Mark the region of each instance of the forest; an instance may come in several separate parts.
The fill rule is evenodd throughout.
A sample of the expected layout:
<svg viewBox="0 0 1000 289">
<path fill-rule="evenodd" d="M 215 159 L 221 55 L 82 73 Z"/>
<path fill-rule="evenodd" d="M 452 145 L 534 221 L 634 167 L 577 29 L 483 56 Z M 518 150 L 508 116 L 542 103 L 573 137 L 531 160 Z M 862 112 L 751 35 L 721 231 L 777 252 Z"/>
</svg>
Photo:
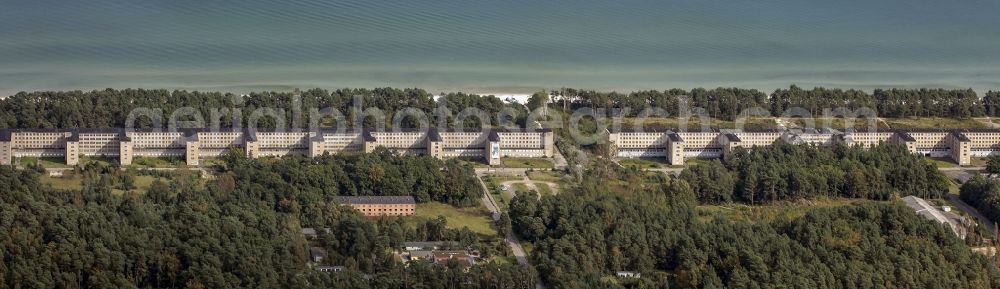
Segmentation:
<svg viewBox="0 0 1000 289">
<path fill-rule="evenodd" d="M 306 207 L 313 202 L 331 202 L 334 196 L 345 195 L 411 195 L 419 202 L 435 201 L 462 207 L 478 205 L 483 193 L 471 167 L 462 165 L 455 159 L 444 161 L 426 155 L 402 157 L 393 151 L 380 147 L 371 153 L 364 154 L 325 155 L 315 158 L 300 156 L 267 159 L 263 161 L 251 161 L 235 150 L 223 158 L 228 166 L 220 177 L 228 182 L 250 185 L 254 192 L 268 188 L 285 188 L 285 190 L 268 194 L 279 206 L 280 211 L 292 210 L 282 204 L 295 204 Z"/>
<path fill-rule="evenodd" d="M 868 108 L 879 117 L 901 118 L 906 117 L 948 117 L 961 118 L 1000 115 L 1000 92 L 989 91 L 982 99 L 971 89 L 957 90 L 935 89 L 876 89 L 871 93 L 854 89 L 831 89 L 819 87 L 808 90 L 793 85 L 786 89 L 778 89 L 770 94 L 753 89 L 729 88 L 704 89 L 698 88 L 690 90 L 676 89 L 660 91 L 640 91 L 628 93 L 600 92 L 586 90 L 564 89 L 551 93 L 571 99 L 574 107 L 611 108 L 630 108 L 623 116 L 637 116 L 646 108 L 661 108 L 676 117 L 683 108 L 701 108 L 709 116 L 720 119 L 733 120 L 746 110 L 753 108 L 760 109 L 762 115 L 778 117 L 790 112 L 794 117 L 805 112 L 814 117 L 824 115 L 824 109 L 846 108 L 864 115 L 860 108 Z M 801 108 L 803 111 L 794 111 L 789 108 Z"/>
<path fill-rule="evenodd" d="M 977 174 L 964 183 L 960 188 L 960 198 L 965 202 L 974 207 L 981 213 L 989 218 L 994 222 L 1000 223 L 1000 181 Z"/>
<path fill-rule="evenodd" d="M 910 209 L 896 202 L 869 202 L 858 205 L 811 209 L 803 216 L 790 220 L 747 222 L 724 218 L 700 220 L 695 212 L 699 197 L 684 180 L 610 165 L 599 165 L 589 169 L 575 192 L 537 199 L 531 195 L 518 196 L 511 202 L 512 230 L 523 239 L 535 243 L 532 260 L 543 279 L 553 288 L 997 288 L 1000 284 L 1000 275 L 994 262 L 974 252 L 945 227 L 918 216 Z M 616 271 L 640 271 L 642 278 L 614 278 Z"/>
<path fill-rule="evenodd" d="M 829 147 L 778 143 L 771 146 L 735 150 L 732 157 L 725 161 L 714 161 L 695 165 L 683 171 L 679 177 L 691 186 L 700 202 L 709 203 L 743 202 L 753 204 L 784 200 L 792 200 L 817 197 L 839 197 L 883 200 L 910 195 L 926 198 L 942 198 L 948 191 L 948 178 L 933 165 L 927 162 L 920 156 L 909 153 L 904 147 L 892 144 L 885 144 L 869 149 L 840 145 Z"/>
<path fill-rule="evenodd" d="M 338 121 L 347 126 L 377 127 L 378 120 L 390 125 L 394 116 L 410 108 L 426 113 L 430 124 L 444 123 L 450 127 L 477 127 L 484 122 L 475 116 L 458 120 L 458 114 L 467 108 L 476 108 L 486 113 L 491 124 L 526 125 L 527 109 L 539 107 L 536 98 L 526 106 L 508 103 L 496 97 L 462 93 L 449 93 L 436 96 L 422 89 L 375 88 L 371 89 L 341 89 L 333 90 L 313 89 L 302 91 L 300 99 L 294 98 L 292 93 L 255 92 L 244 95 L 215 92 L 179 91 L 135 89 L 80 91 L 52 91 L 22 92 L 0 100 L 0 128 L 70 128 L 123 127 L 134 108 L 148 108 L 162 111 L 161 124 L 165 126 L 170 115 L 181 108 L 190 107 L 203 117 L 210 127 L 215 115 L 221 128 L 233 127 L 235 111 L 241 116 L 235 120 L 244 127 L 258 108 L 269 108 L 284 116 L 283 122 L 287 128 L 309 128 L 310 109 L 331 108 L 343 114 L 343 119 L 327 117 L 317 125 L 331 126 Z M 859 108 L 869 108 L 880 117 L 948 117 L 961 118 L 985 116 L 1000 116 L 1000 92 L 989 91 L 981 99 L 973 90 L 917 89 L 878 89 L 870 93 L 861 90 L 816 88 L 806 90 L 793 85 L 787 89 L 779 89 L 769 94 L 758 90 L 737 88 L 648 90 L 624 93 L 569 89 L 551 91 L 553 101 L 563 100 L 565 108 L 598 108 L 615 109 L 628 108 L 621 116 L 637 116 L 646 108 L 661 108 L 672 116 L 677 116 L 684 101 L 687 108 L 702 108 L 710 117 L 733 120 L 748 108 L 759 108 L 764 115 L 781 116 L 791 107 L 800 107 L 813 116 L 823 115 L 823 109 L 845 108 L 860 112 Z M 274 117 L 259 117 L 258 128 L 274 128 L 280 123 Z M 385 115 L 384 120 L 354 109 L 379 108 Z M 416 117 L 401 118 L 400 126 L 412 128 L 420 126 Z M 151 118 L 143 117 L 136 120 L 136 128 L 152 127 L 155 123 Z M 444 108 L 454 115 L 446 119 L 439 119 L 432 113 Z M 179 120 L 194 120 L 190 116 Z"/>
<path fill-rule="evenodd" d="M 432 114 L 436 109 L 445 108 L 455 115 L 467 108 L 477 108 L 488 114 L 490 124 L 501 124 L 497 116 L 500 111 L 513 111 L 519 118 L 501 120 L 522 125 L 527 115 L 524 105 L 504 103 L 500 98 L 460 93 L 451 93 L 441 96 L 435 101 L 434 95 L 420 89 L 377 88 L 373 89 L 340 89 L 332 91 L 317 89 L 302 91 L 299 99 L 294 98 L 292 93 L 256 92 L 243 95 L 216 92 L 178 91 L 135 89 L 55 92 L 51 91 L 20 93 L 0 100 L 0 128 L 79 128 L 124 127 L 130 113 L 136 108 L 148 108 L 163 112 L 160 124 L 166 127 L 169 117 L 175 112 L 185 112 L 180 108 L 191 107 L 203 118 L 208 126 L 212 125 L 213 115 L 218 116 L 218 125 L 223 128 L 233 128 L 234 116 L 239 115 L 236 119 L 238 126 L 245 127 L 259 108 L 262 113 L 257 123 L 259 128 L 275 128 L 280 121 L 288 128 L 308 128 L 312 109 L 332 109 L 342 114 L 343 119 L 326 116 L 322 125 L 329 127 L 341 120 L 345 126 L 378 127 L 376 122 L 383 121 L 388 128 L 395 114 L 411 108 L 428 114 L 430 125 L 436 125 L 443 120 L 450 126 L 456 126 L 457 118 L 435 119 Z M 155 121 L 148 117 L 136 118 L 135 127 L 143 128 L 154 127 Z M 411 117 L 401 118 L 401 126 L 409 128 L 418 127 L 418 119 Z M 459 124 L 467 127 L 478 127 L 482 120 L 470 116 Z M 378 108 L 384 115 L 384 120 L 372 115 L 368 108 Z M 282 121 L 263 113 L 269 111 L 285 116 Z M 196 118 L 181 116 L 180 121 L 190 121 Z M 364 123 L 354 123 L 360 117 Z"/>
<path fill-rule="evenodd" d="M 250 160 L 237 153 L 229 156 L 215 179 L 175 179 L 154 182 L 148 191 L 127 190 L 122 194 L 111 193 L 131 173 L 91 162 L 78 172 L 86 177 L 83 190 L 62 190 L 41 185 L 38 172 L 0 165 L 0 186 L 6 188 L 0 199 L 0 264 L 0 288 L 459 288 L 532 288 L 535 280 L 531 269 L 509 264 L 489 263 L 473 267 L 467 272 L 452 266 L 434 266 L 418 263 L 405 269 L 389 251 L 404 241 L 445 240 L 456 241 L 482 252 L 486 256 L 507 253 L 499 236 L 479 236 L 467 230 L 447 229 L 445 219 L 429 220 L 422 224 L 406 225 L 400 218 L 368 219 L 351 209 L 333 203 L 330 196 L 342 193 L 368 194 L 397 186 L 381 180 L 360 181 L 349 184 L 337 184 L 366 168 L 383 167 L 392 178 L 400 170 L 413 171 L 436 181 L 426 184 L 408 183 L 417 198 L 463 203 L 465 198 L 447 195 L 461 188 L 450 174 L 468 172 L 420 171 L 431 160 L 382 154 L 365 155 L 349 161 L 327 156 L 314 163 L 302 159 Z M 320 243 L 347 271 L 333 274 L 314 271 L 306 266 L 307 250 L 301 227 L 331 228 L 330 234 L 321 234 Z M 327 192 L 319 186 L 330 186 Z"/>
</svg>

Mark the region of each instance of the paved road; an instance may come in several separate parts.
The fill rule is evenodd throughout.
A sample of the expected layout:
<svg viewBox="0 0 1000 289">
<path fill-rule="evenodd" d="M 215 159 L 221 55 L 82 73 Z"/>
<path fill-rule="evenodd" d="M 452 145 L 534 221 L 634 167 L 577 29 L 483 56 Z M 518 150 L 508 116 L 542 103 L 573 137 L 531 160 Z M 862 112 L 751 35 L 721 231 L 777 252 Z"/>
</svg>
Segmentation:
<svg viewBox="0 0 1000 289">
<path fill-rule="evenodd" d="M 515 258 L 518 263 L 523 266 L 531 266 L 526 253 L 515 236 L 509 233 L 505 238 L 507 243 L 510 247 Z M 489 191 L 488 187 L 479 175 L 477 173 L 477 180 L 479 181 L 484 192 L 483 202 L 487 208 L 491 211 L 494 221 L 498 221 L 500 217 L 500 212 L 499 207 Z M 546 287 L 539 278 L 536 284 L 536 289 L 543 289 Z"/>
<path fill-rule="evenodd" d="M 957 208 L 963 211 L 969 215 L 975 217 L 979 221 L 980 225 L 985 226 L 988 230 L 993 236 L 997 236 L 997 229 L 992 221 L 988 218 L 980 213 L 976 209 L 962 201 L 958 196 L 954 195 L 949 195 L 948 197 L 950 202 Z"/>
<path fill-rule="evenodd" d="M 961 167 L 955 166 L 957 167 L 949 167 L 939 168 L 940 171 L 981 171 L 985 170 L 985 167 Z"/>
<path fill-rule="evenodd" d="M 494 221 L 498 221 L 500 217 L 500 212 L 499 207 L 493 197 L 484 181 L 478 175 L 477 177 L 484 192 L 483 201 L 487 208 L 491 211 Z M 526 254 L 516 238 L 509 234 L 506 238 L 508 244 L 511 248 L 518 263 L 525 266 L 530 266 Z"/>
</svg>

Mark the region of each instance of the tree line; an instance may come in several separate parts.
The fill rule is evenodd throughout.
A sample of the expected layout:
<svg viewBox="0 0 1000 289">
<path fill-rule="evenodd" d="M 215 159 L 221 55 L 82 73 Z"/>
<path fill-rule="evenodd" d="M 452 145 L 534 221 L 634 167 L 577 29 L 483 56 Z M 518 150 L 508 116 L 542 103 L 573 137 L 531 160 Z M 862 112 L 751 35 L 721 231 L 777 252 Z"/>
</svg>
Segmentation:
<svg viewBox="0 0 1000 289">
<path fill-rule="evenodd" d="M 291 92 L 254 92 L 244 95 L 237 95 L 232 93 L 135 89 L 80 91 L 52 91 L 22 92 L 0 100 L 0 128 L 85 128 L 124 127 L 130 113 L 139 108 L 146 108 L 162 112 L 161 126 L 166 127 L 169 118 L 174 112 L 187 113 L 181 108 L 191 108 L 206 121 L 206 126 L 212 125 L 214 117 L 222 128 L 233 128 L 234 116 L 241 115 L 235 120 L 238 127 L 246 127 L 256 110 L 261 112 L 256 124 L 261 128 L 273 128 L 283 123 L 286 128 L 309 128 L 310 109 L 332 109 L 340 113 L 343 118 L 324 115 L 318 124 L 328 128 L 338 124 L 351 128 L 357 126 L 372 128 L 382 122 L 388 128 L 397 113 L 408 112 L 410 108 L 425 113 L 431 126 L 444 122 L 450 126 L 478 127 L 483 123 L 492 124 L 509 123 L 523 125 L 527 115 L 524 105 L 507 103 L 497 97 L 460 93 L 448 93 L 437 97 L 421 89 L 376 88 L 372 89 L 340 89 L 331 91 L 320 89 L 303 90 L 298 98 Z M 466 108 L 476 108 L 486 113 L 488 118 L 484 120 L 474 117 L 458 120 L 458 114 Z M 419 127 L 421 119 L 413 117 L 402 117 L 399 124 L 405 128 Z M 135 119 L 135 127 L 146 128 L 155 126 L 155 120 L 149 116 Z M 453 116 L 446 119 L 437 119 L 433 113 L 442 108 L 451 111 Z M 510 111 L 517 116 L 509 118 L 498 117 L 501 111 Z M 369 108 L 377 108 L 384 114 L 381 118 L 372 114 Z M 192 121 L 198 118 L 185 116 L 179 121 Z"/>
<path fill-rule="evenodd" d="M 243 96 L 232 93 L 135 89 L 80 91 L 49 91 L 21 92 L 0 100 L 0 128 L 83 128 L 124 126 L 130 112 L 137 108 L 149 108 L 163 111 L 163 126 L 171 114 L 186 106 L 192 108 L 210 124 L 214 116 L 220 116 L 219 126 L 231 129 L 235 110 L 242 116 L 236 123 L 244 128 L 254 112 L 261 108 L 268 108 L 279 117 L 265 116 L 259 119 L 258 128 L 272 128 L 283 122 L 286 127 L 309 128 L 309 108 L 331 108 L 343 114 L 340 125 L 374 127 L 380 122 L 391 124 L 396 113 L 419 111 L 428 115 L 427 121 L 432 125 L 443 123 L 452 127 L 478 127 L 485 122 L 478 117 L 458 118 L 458 114 L 467 108 L 476 108 L 487 114 L 489 124 L 532 125 L 527 123 L 528 108 L 535 109 L 550 101 L 562 102 L 564 108 L 581 108 L 630 109 L 621 112 L 621 116 L 639 116 L 646 108 L 659 108 L 675 118 L 683 108 L 700 108 L 711 117 L 732 120 L 749 108 L 760 108 L 755 114 L 780 116 L 793 107 L 805 109 L 791 114 L 809 113 L 814 116 L 823 115 L 823 109 L 846 108 L 866 115 L 862 108 L 869 108 L 880 117 L 958 117 L 1000 116 L 1000 92 L 991 91 L 980 97 L 970 89 L 877 89 L 870 93 L 854 89 L 802 88 L 793 85 L 786 89 L 778 89 L 769 94 L 755 89 L 734 88 L 649 90 L 626 93 L 571 89 L 551 90 L 551 100 L 545 93 L 537 94 L 525 105 L 508 103 L 494 96 L 460 93 L 449 93 L 436 96 L 422 89 L 410 88 L 341 89 L 333 90 L 313 89 L 302 91 L 299 98 L 288 92 L 252 92 Z M 378 108 L 384 112 L 384 118 L 373 117 L 355 109 Z M 400 126 L 410 128 L 419 126 L 419 120 L 413 117 L 403 117 Z M 136 120 L 136 127 L 145 128 L 153 126 L 154 121 L 146 116 Z M 325 116 L 317 123 L 329 127 L 338 122 L 337 117 Z M 443 107 L 453 115 L 443 119 L 433 115 Z M 183 121 L 196 119 L 183 116 Z M 296 112 L 300 112 L 301 118 L 296 120 Z"/>
<path fill-rule="evenodd" d="M 373 196 L 400 195 L 413 196 L 418 203 L 433 201 L 464 207 L 477 205 L 483 193 L 476 178 L 472 167 L 463 165 L 455 159 L 444 161 L 425 155 L 404 157 L 393 151 L 380 147 L 371 153 L 361 154 L 327 154 L 314 158 L 299 156 L 272 158 L 259 162 L 248 158 L 237 149 L 223 157 L 227 167 L 223 176 L 229 182 L 240 183 L 262 188 L 283 188 L 285 190 L 267 195 L 277 198 L 278 204 L 289 203 L 293 200 L 310 201 L 315 199 L 329 202 L 336 196 Z M 280 210 L 292 210 L 283 206 Z"/>
<path fill-rule="evenodd" d="M 375 180 L 352 192 L 331 179 L 350 180 L 347 170 L 362 174 L 366 167 L 381 166 L 388 172 L 399 169 L 422 174 L 426 159 L 377 154 L 350 161 L 356 165 L 350 169 L 334 157 L 319 158 L 314 165 L 302 159 L 253 160 L 230 155 L 214 179 L 177 177 L 152 182 L 148 190 L 128 189 L 116 194 L 126 175 L 144 172 L 123 172 L 107 164 L 89 163 L 81 169 L 83 189 L 60 189 L 41 184 L 39 172 L 0 165 L 0 187 L 6 188 L 0 198 L 0 288 L 442 288 L 533 288 L 535 274 L 531 269 L 511 264 L 485 262 L 466 271 L 452 264 L 441 266 L 419 263 L 404 268 L 390 251 L 405 241 L 454 241 L 490 256 L 508 254 L 500 236 L 480 236 L 466 229 L 450 229 L 443 218 L 409 223 L 400 218 L 367 219 L 353 209 L 334 203 L 329 196 L 348 192 L 366 194 L 382 190 L 403 190 Z M 330 255 L 328 264 L 346 266 L 345 272 L 329 273 L 315 271 L 307 265 L 309 246 L 322 246 Z M 451 189 L 431 189 L 444 183 L 405 183 L 409 192 L 427 191 L 426 200 L 438 200 Z M 330 228 L 314 244 L 307 244 L 301 227 Z M 435 163 L 435 175 L 422 175 L 436 182 L 452 178 Z"/>
<path fill-rule="evenodd" d="M 585 178 L 570 191 L 538 200 L 533 194 L 517 195 L 510 204 L 511 229 L 524 240 L 534 244 L 531 260 L 547 284 L 553 288 L 995 288 L 1000 285 L 1000 272 L 994 262 L 974 252 L 944 226 L 924 219 L 899 203 L 864 203 L 860 205 L 812 209 L 803 216 L 791 220 L 757 221 L 740 221 L 723 216 L 706 220 L 698 213 L 698 196 L 684 179 L 645 173 L 635 169 L 599 165 L 589 169 Z M 641 272 L 641 278 L 619 278 L 614 275 L 619 271 Z"/>
<path fill-rule="evenodd" d="M 974 207 L 980 212 L 989 218 L 994 222 L 1000 223 L 1000 181 L 977 174 L 964 183 L 960 188 L 960 198 L 965 202 Z"/>
<path fill-rule="evenodd" d="M 752 112 L 756 116 L 781 116 L 787 113 L 794 117 L 806 113 L 814 117 L 824 115 L 824 109 L 846 108 L 861 115 L 898 118 L 909 117 L 950 117 L 961 118 L 987 116 L 1000 116 L 1000 92 L 991 91 L 980 97 L 972 89 L 877 89 L 870 93 L 855 89 L 833 89 L 820 87 L 805 89 L 793 85 L 786 89 L 778 89 L 769 94 L 755 89 L 731 88 L 722 87 L 713 89 L 696 88 L 691 90 L 675 89 L 660 91 L 653 90 L 625 93 L 570 89 L 564 89 L 551 92 L 568 101 L 566 106 L 578 107 L 631 109 L 622 112 L 622 116 L 638 116 L 647 108 L 662 108 L 674 118 L 684 109 L 689 109 L 693 114 L 695 108 L 704 109 L 704 113 L 712 117 L 729 120 L 739 118 L 740 114 L 753 108 L 760 109 Z M 803 110 L 791 110 L 791 108 L 800 108 Z M 870 112 L 861 109 L 866 107 Z"/>
<path fill-rule="evenodd" d="M 806 145 L 776 144 L 772 146 L 735 150 L 730 158 L 724 162 L 716 161 L 695 165 L 683 171 L 679 177 L 690 185 L 700 201 L 706 203 L 744 202 L 753 204 L 784 200 L 795 200 L 822 196 L 888 200 L 894 197 L 910 195 L 926 198 L 942 198 L 948 191 L 948 179 L 934 165 L 927 162 L 923 157 L 909 153 L 904 146 L 885 144 L 869 149 L 853 146 L 840 145 L 832 147 Z"/>
</svg>

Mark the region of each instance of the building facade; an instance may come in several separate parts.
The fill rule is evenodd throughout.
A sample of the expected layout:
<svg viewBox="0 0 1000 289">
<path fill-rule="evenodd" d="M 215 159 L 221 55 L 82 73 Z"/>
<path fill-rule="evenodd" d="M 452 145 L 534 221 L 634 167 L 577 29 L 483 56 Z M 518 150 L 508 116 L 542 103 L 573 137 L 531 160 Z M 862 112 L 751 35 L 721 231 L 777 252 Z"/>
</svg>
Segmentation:
<svg viewBox="0 0 1000 289">
<path fill-rule="evenodd" d="M 608 142 L 612 157 L 627 158 L 649 157 L 654 158 L 664 158 L 671 165 L 683 165 L 686 158 L 725 158 L 738 148 L 750 148 L 771 145 L 777 142 L 823 146 L 839 144 L 869 148 L 885 143 L 892 143 L 904 146 L 912 153 L 931 157 L 950 158 L 960 165 L 970 165 L 973 157 L 984 157 L 1000 153 L 1000 129 L 924 129 L 873 131 L 851 131 L 843 132 L 831 129 L 793 129 L 789 130 L 775 129 L 713 130 L 699 132 L 681 132 L 669 130 L 638 131 L 607 131 Z"/>
<path fill-rule="evenodd" d="M 411 216 L 415 214 L 415 199 L 411 196 L 339 196 L 334 199 L 338 204 L 352 207 L 360 212 L 365 216 L 369 217 L 392 216 Z"/>
<path fill-rule="evenodd" d="M 380 146 L 407 155 L 428 155 L 441 159 L 461 157 L 486 159 L 491 164 L 504 157 L 526 157 L 530 158 L 553 157 L 555 153 L 553 132 L 548 129 L 527 131 L 499 129 L 476 131 L 458 131 L 432 129 L 422 130 L 392 131 L 346 131 L 324 130 L 305 132 L 288 132 L 245 130 L 229 131 L 211 131 L 204 129 L 180 129 L 168 131 L 111 129 L 0 129 L 0 164 L 11 164 L 17 157 L 55 157 L 64 158 L 67 165 L 77 165 L 81 157 L 119 158 L 121 165 L 130 165 L 135 157 L 178 157 L 186 160 L 187 165 L 198 166 L 202 159 L 222 156 L 234 148 L 243 149 L 250 158 L 296 155 L 318 156 L 328 154 L 371 152 Z"/>
</svg>

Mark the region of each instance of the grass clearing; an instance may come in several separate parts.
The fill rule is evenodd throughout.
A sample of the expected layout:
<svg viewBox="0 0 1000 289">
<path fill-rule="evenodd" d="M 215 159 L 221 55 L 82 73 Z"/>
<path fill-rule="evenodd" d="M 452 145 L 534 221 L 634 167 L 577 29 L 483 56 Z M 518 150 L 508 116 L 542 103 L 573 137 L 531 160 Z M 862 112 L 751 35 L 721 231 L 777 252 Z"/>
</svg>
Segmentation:
<svg viewBox="0 0 1000 289">
<path fill-rule="evenodd" d="M 882 122 L 876 119 L 860 118 L 851 119 L 835 117 L 815 117 L 811 118 L 783 118 L 789 129 L 790 128 L 802 128 L 806 127 L 821 128 L 827 127 L 839 130 L 843 130 L 849 128 L 861 129 L 863 128 L 868 129 L 874 122 L 874 127 L 877 129 L 887 129 L 888 127 Z"/>
<path fill-rule="evenodd" d="M 539 158 L 506 158 L 502 160 L 504 167 L 515 168 L 531 168 L 546 169 L 553 168 L 554 164 L 549 159 Z"/>
<path fill-rule="evenodd" d="M 667 163 L 665 158 L 628 158 L 619 160 L 618 163 L 624 167 L 637 167 L 643 169 L 650 168 L 654 168 L 669 167 L 669 164 Z"/>
<path fill-rule="evenodd" d="M 43 186 L 48 186 L 54 189 L 63 190 L 81 190 L 83 187 L 83 180 L 82 176 L 70 175 L 59 177 L 54 177 L 46 175 L 39 176 L 39 180 Z"/>
<path fill-rule="evenodd" d="M 530 190 L 526 184 L 522 182 L 517 182 L 519 183 L 513 183 L 513 186 L 516 192 L 520 193 L 522 192 L 526 192 L 530 191 Z"/>
<path fill-rule="evenodd" d="M 700 205 L 696 207 L 696 212 L 700 221 L 709 221 L 720 218 L 733 221 L 742 221 L 754 223 L 766 223 L 778 220 L 793 220 L 804 216 L 808 211 L 820 208 L 824 208 L 856 205 L 868 202 L 877 202 L 872 200 L 837 198 L 817 198 L 817 199 L 793 201 L 785 201 L 777 202 L 765 205 L 727 204 L 721 205 Z"/>
<path fill-rule="evenodd" d="M 548 196 L 553 195 L 553 191 L 549 186 L 548 184 L 542 183 L 535 183 L 536 188 L 538 189 L 538 193 L 542 196 Z"/>
<path fill-rule="evenodd" d="M 64 158 L 55 158 L 45 157 L 41 158 L 33 157 L 22 157 L 19 161 L 22 166 L 28 166 L 39 165 L 44 168 L 68 168 L 73 167 L 66 164 Z"/>
<path fill-rule="evenodd" d="M 675 118 L 665 117 L 654 117 L 640 118 L 630 117 L 622 119 L 622 128 L 634 128 L 639 127 L 652 129 L 659 128 L 677 128 L 681 126 L 681 122 L 685 119 L 674 117 Z M 778 128 L 777 122 L 772 117 L 763 117 L 759 118 L 748 118 L 742 121 L 743 128 Z M 708 126 L 717 129 L 731 129 L 737 127 L 737 122 L 719 119 L 711 118 L 708 121 Z M 694 129 L 702 127 L 704 123 L 700 118 L 693 117 L 687 119 L 686 126 L 690 129 Z"/>
<path fill-rule="evenodd" d="M 955 195 L 959 195 L 960 193 L 960 186 L 953 180 L 949 178 L 948 182 L 948 186 L 949 194 Z"/>
<path fill-rule="evenodd" d="M 481 205 L 476 207 L 464 208 L 459 208 L 445 204 L 436 202 L 430 202 L 426 203 L 421 203 L 416 205 L 416 211 L 413 217 L 408 218 L 408 223 L 415 224 L 443 216 L 447 219 L 447 228 L 458 229 L 465 227 L 478 234 L 486 236 L 493 236 L 497 234 L 492 225 L 491 213 L 486 208 Z"/>
<path fill-rule="evenodd" d="M 956 163 L 949 158 L 931 158 L 929 157 L 924 159 L 929 163 L 934 165 L 938 168 L 949 168 L 956 167 L 958 163 Z"/>
<path fill-rule="evenodd" d="M 719 160 L 720 159 L 715 158 L 711 159 L 702 159 L 692 158 L 689 158 L 685 159 L 685 164 L 686 166 L 690 166 L 702 164 L 707 164 L 711 162 Z"/>
<path fill-rule="evenodd" d="M 169 158 L 147 157 L 134 157 L 131 167 L 146 168 L 174 168 L 187 167 L 185 159 L 179 158 Z"/>
<path fill-rule="evenodd" d="M 532 253 L 534 248 L 534 244 L 530 242 L 522 240 L 520 240 L 520 244 L 522 247 L 522 248 L 526 255 L 530 257 Z"/>
<path fill-rule="evenodd" d="M 464 165 L 468 165 L 474 168 L 484 168 L 489 167 L 489 165 L 485 163 L 485 161 L 479 158 L 459 158 L 455 160 L 460 164 Z"/>
<path fill-rule="evenodd" d="M 915 117 L 913 118 L 890 118 L 884 119 L 891 127 L 896 129 L 917 128 L 987 128 L 987 125 L 972 118 L 954 118 L 932 117 Z"/>
<path fill-rule="evenodd" d="M 159 179 L 165 182 L 169 182 L 170 180 L 162 178 L 151 176 L 141 175 L 134 176 L 134 182 L 135 188 L 131 191 L 139 193 L 144 193 L 149 190 L 152 184 L 155 180 Z M 116 188 L 112 189 L 112 193 L 116 195 L 123 195 L 126 191 Z"/>
<path fill-rule="evenodd" d="M 84 165 L 88 164 L 92 162 L 97 163 L 103 166 L 120 166 L 120 161 L 116 158 L 94 157 L 80 157 L 80 165 Z"/>
<path fill-rule="evenodd" d="M 548 171 L 531 171 L 527 173 L 529 179 L 537 181 L 556 182 L 563 182 L 563 177 L 562 179 L 563 174 L 558 172 Z"/>
</svg>

